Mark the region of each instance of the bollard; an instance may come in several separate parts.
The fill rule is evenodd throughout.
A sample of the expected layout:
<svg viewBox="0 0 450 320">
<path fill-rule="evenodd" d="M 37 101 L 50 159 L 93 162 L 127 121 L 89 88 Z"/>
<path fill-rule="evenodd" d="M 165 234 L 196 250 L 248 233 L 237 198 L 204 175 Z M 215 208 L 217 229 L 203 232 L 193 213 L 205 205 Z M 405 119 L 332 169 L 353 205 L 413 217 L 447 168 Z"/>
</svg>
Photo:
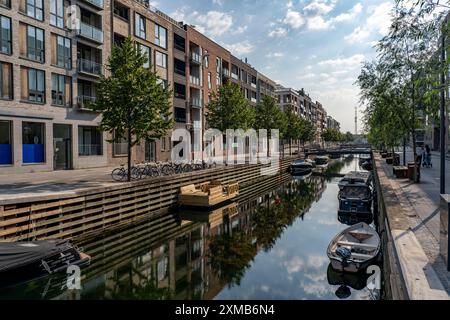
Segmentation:
<svg viewBox="0 0 450 320">
<path fill-rule="evenodd" d="M 442 195 L 441 194 L 440 217 L 440 253 L 444 259 L 447 265 L 447 270 L 450 271 L 450 262 L 449 258 L 450 254 L 449 250 L 450 248 L 448 233 L 449 220 L 450 214 L 450 194 Z"/>
</svg>

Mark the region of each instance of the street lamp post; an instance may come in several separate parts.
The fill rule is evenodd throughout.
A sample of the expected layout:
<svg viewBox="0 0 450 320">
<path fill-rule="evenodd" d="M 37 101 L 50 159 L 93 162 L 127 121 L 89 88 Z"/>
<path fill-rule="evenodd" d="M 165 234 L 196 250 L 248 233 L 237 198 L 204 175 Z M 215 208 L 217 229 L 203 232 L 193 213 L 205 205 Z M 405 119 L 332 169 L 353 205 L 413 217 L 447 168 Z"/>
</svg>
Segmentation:
<svg viewBox="0 0 450 320">
<path fill-rule="evenodd" d="M 446 116 L 445 113 L 445 74 L 446 54 L 445 45 L 446 41 L 444 32 L 442 32 L 441 37 L 441 71 L 440 80 L 441 84 L 440 97 L 440 193 L 445 195 L 445 152 L 446 154 L 445 145 L 446 139 L 445 132 L 446 134 L 445 121 Z"/>
</svg>

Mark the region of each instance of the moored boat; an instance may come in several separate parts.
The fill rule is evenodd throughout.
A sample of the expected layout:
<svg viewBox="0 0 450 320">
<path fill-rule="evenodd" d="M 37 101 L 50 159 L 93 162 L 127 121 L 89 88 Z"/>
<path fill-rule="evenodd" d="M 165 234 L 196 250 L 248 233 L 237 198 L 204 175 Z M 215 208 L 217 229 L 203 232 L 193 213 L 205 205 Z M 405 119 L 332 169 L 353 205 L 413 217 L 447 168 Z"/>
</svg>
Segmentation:
<svg viewBox="0 0 450 320">
<path fill-rule="evenodd" d="M 224 204 L 239 195 L 239 184 L 236 182 L 232 182 L 224 186 L 219 180 L 214 180 L 210 182 L 201 183 L 197 189 L 194 184 L 187 185 L 180 188 L 179 202 L 182 207 L 201 208 L 208 210 Z"/>
<path fill-rule="evenodd" d="M 297 160 L 292 162 L 288 169 L 291 174 L 295 176 L 298 175 L 307 175 L 311 173 L 314 167 L 312 163 L 308 161 L 304 160 Z"/>
<path fill-rule="evenodd" d="M 340 181 L 338 185 L 340 190 L 346 185 L 351 182 L 356 183 L 362 183 L 367 185 L 370 186 L 372 181 L 372 176 L 370 172 L 353 171 L 348 173 L 340 180 Z"/>
<path fill-rule="evenodd" d="M 379 253 L 381 244 L 379 236 L 375 230 L 364 222 L 361 222 L 344 230 L 333 238 L 328 247 L 327 254 L 331 262 L 333 269 L 348 272 L 355 273 L 367 267 L 374 262 Z"/>
<path fill-rule="evenodd" d="M 343 185 L 341 189 L 338 194 L 339 205 L 339 209 L 338 213 L 341 215 L 349 215 L 362 216 L 364 217 L 372 215 L 372 203 L 373 197 L 371 189 L 367 184 L 361 182 L 357 182 L 350 180 L 347 184 Z"/>
<path fill-rule="evenodd" d="M 90 256 L 82 252 L 67 240 L 50 240 L 46 241 L 20 242 L 7 243 L 7 242 L 0 243 L 0 287 L 4 287 L 32 280 L 66 271 L 69 266 L 74 265 L 81 267 L 90 264 Z"/>
<path fill-rule="evenodd" d="M 326 165 L 329 163 L 330 158 L 326 156 L 318 156 L 315 158 L 315 162 L 317 166 L 321 166 Z"/>
</svg>

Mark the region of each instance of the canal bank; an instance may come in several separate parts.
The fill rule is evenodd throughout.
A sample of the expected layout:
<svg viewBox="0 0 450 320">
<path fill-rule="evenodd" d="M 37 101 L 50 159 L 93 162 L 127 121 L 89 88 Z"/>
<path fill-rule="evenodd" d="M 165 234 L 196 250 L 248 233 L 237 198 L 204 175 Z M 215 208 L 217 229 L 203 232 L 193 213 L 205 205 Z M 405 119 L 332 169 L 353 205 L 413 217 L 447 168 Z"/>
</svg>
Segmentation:
<svg viewBox="0 0 450 320">
<path fill-rule="evenodd" d="M 388 165 L 385 160 L 376 152 L 374 158 L 374 176 L 378 199 L 378 225 L 383 247 L 384 257 L 385 293 L 387 298 L 398 300 L 424 300 L 449 299 L 448 284 L 445 280 L 448 276 L 447 270 L 443 271 L 441 258 L 436 254 L 439 250 L 437 241 L 426 225 L 428 219 L 422 219 L 417 211 L 419 206 L 424 204 L 416 204 L 410 199 L 417 198 L 426 203 L 427 197 L 422 194 L 407 192 L 407 188 L 412 184 L 407 180 L 394 178 L 392 165 Z"/>
<path fill-rule="evenodd" d="M 78 237 L 73 241 L 92 257 L 91 265 L 82 270 L 82 290 L 68 291 L 64 289 L 65 278 L 52 277 L 0 292 L 1 298 L 74 299 L 247 299 L 336 299 L 370 300 L 380 297 L 366 287 L 368 274 L 351 275 L 335 272 L 330 268 L 326 250 L 331 239 L 348 226 L 339 222 L 337 197 L 339 177 L 305 177 L 295 180 L 289 174 L 283 174 L 260 183 L 243 187 L 239 196 L 234 202 L 211 212 L 179 211 L 153 216 L 134 224 L 111 229 L 99 235 L 87 237 Z M 345 174 L 358 168 L 357 158 L 335 163 L 330 169 L 331 173 Z"/>
</svg>

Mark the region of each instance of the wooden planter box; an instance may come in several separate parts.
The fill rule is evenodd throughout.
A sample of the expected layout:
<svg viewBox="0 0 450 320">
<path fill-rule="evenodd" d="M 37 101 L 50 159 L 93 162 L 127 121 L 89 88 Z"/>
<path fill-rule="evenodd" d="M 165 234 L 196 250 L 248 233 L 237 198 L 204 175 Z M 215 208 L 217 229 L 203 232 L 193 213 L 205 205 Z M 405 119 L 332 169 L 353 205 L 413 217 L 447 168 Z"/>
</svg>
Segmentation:
<svg viewBox="0 0 450 320">
<path fill-rule="evenodd" d="M 386 163 L 390 165 L 394 164 L 393 163 L 393 158 L 391 157 L 387 157 L 386 159 Z"/>
<path fill-rule="evenodd" d="M 408 177 L 410 180 L 414 180 L 414 167 L 416 164 L 412 162 L 408 163 Z M 417 165 L 418 179 L 420 182 L 420 165 Z"/>
<path fill-rule="evenodd" d="M 408 167 L 406 166 L 394 166 L 393 169 L 393 174 L 399 179 L 403 179 L 408 178 Z"/>
</svg>

